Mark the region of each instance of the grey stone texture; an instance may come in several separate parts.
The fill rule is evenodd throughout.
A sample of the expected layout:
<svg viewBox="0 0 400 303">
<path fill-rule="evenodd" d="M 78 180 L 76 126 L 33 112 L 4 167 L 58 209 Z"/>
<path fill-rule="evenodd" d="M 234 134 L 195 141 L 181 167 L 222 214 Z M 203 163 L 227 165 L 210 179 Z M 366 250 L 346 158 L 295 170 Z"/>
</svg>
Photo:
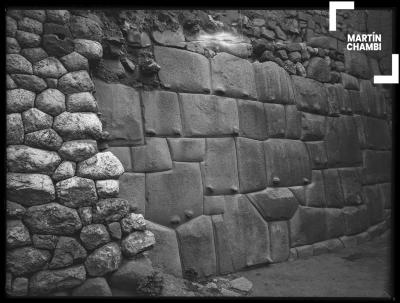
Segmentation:
<svg viewBox="0 0 400 303">
<path fill-rule="evenodd" d="M 167 140 L 163 138 L 147 138 L 146 145 L 132 148 L 132 163 L 134 172 L 153 172 L 169 170 L 172 168 L 172 162 L 171 157 L 168 146 Z"/>
</svg>

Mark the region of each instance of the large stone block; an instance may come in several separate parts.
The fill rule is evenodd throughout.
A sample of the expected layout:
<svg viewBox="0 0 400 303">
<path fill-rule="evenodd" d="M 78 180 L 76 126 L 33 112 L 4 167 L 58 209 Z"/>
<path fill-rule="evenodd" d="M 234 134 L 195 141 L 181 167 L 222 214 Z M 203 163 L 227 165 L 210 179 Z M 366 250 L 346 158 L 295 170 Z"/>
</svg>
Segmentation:
<svg viewBox="0 0 400 303">
<path fill-rule="evenodd" d="M 209 195 L 216 195 L 237 193 L 239 189 L 237 166 L 235 142 L 233 138 L 206 138 L 206 160 L 201 165 L 203 171 L 205 192 Z"/>
<path fill-rule="evenodd" d="M 274 62 L 270 61 L 269 62 L 259 63 L 253 63 L 254 67 L 256 80 L 257 91 L 259 100 L 270 103 L 291 104 L 295 103 L 294 96 L 294 91 L 292 81 L 288 73 L 281 67 Z"/>
<path fill-rule="evenodd" d="M 266 163 L 267 181 L 268 186 L 274 185 L 273 179 L 279 178 L 279 186 L 287 186 L 304 185 L 304 178 L 311 180 L 311 166 L 308 153 L 304 143 L 297 140 L 275 139 L 270 139 L 264 142 L 264 147 Z"/>
<path fill-rule="evenodd" d="M 328 162 L 327 158 L 326 149 L 324 141 L 314 141 L 312 142 L 306 142 L 305 144 L 309 153 L 310 158 L 312 165 L 312 169 L 321 169 L 326 167 Z"/>
<path fill-rule="evenodd" d="M 345 89 L 353 90 L 357 90 L 358 91 L 360 87 L 359 88 L 359 83 L 357 78 L 353 76 L 346 73 L 341 73 L 341 82 Z"/>
<path fill-rule="evenodd" d="M 227 232 L 228 234 L 227 227 L 224 223 L 223 216 L 221 215 L 214 215 L 210 218 L 212 218 L 213 227 L 215 239 L 215 248 L 217 259 L 217 272 L 220 274 L 224 274 L 229 273 L 234 271 L 233 260 L 231 254 L 231 245 L 226 237 Z M 222 201 L 223 206 L 226 204 Z"/>
<path fill-rule="evenodd" d="M 250 192 L 265 189 L 267 184 L 266 179 L 265 165 L 264 152 L 262 142 L 255 140 L 244 138 L 238 137 L 236 141 L 237 155 L 238 162 L 237 163 L 238 167 L 239 185 L 239 191 L 242 193 Z"/>
<path fill-rule="evenodd" d="M 270 249 L 271 259 L 273 263 L 281 262 L 285 261 L 289 258 L 290 250 L 290 241 L 289 230 L 287 221 L 277 221 L 268 223 L 270 244 Z"/>
<path fill-rule="evenodd" d="M 145 132 L 151 135 L 163 135 L 167 136 L 180 135 L 182 132 L 179 104 L 177 94 L 172 92 L 164 91 L 142 91 L 142 98 L 144 106 Z"/>
<path fill-rule="evenodd" d="M 64 205 L 72 208 L 76 208 L 93 205 L 97 201 L 98 197 L 97 196 L 95 184 L 93 180 L 74 176 L 74 177 L 60 181 L 61 182 L 56 183 L 56 189 L 57 197 L 59 202 Z"/>
<path fill-rule="evenodd" d="M 338 171 L 340 177 L 344 200 L 344 206 L 358 205 L 362 204 L 363 200 L 362 197 L 361 174 L 361 168 L 339 168 Z"/>
<path fill-rule="evenodd" d="M 119 197 L 124 199 L 128 201 L 130 210 L 132 211 L 136 211 L 145 215 L 145 174 L 137 173 L 125 173 L 120 176 L 119 181 L 120 182 L 119 189 Z"/>
<path fill-rule="evenodd" d="M 383 215 L 384 207 L 384 201 L 381 197 L 378 184 L 373 185 L 363 186 L 363 195 L 365 204 L 367 207 L 369 217 L 369 221 L 370 225 L 373 225 L 383 221 L 384 217 Z"/>
<path fill-rule="evenodd" d="M 87 271 L 90 276 L 102 276 L 106 274 L 117 270 L 122 260 L 121 250 L 119 245 L 114 242 L 110 242 L 112 243 L 108 243 L 101 247 L 96 249 L 95 251 L 88 256 L 84 264 Z"/>
<path fill-rule="evenodd" d="M 292 76 L 293 82 L 294 84 L 295 100 L 299 109 L 306 112 L 319 114 L 322 115 L 328 115 L 329 111 L 328 97 L 326 89 L 324 85 L 314 80 L 305 78 L 300 76 Z"/>
<path fill-rule="evenodd" d="M 35 92 L 35 93 L 39 93 L 47 88 L 47 84 L 46 83 L 43 79 L 39 77 L 34 75 L 20 74 L 12 74 L 11 76 L 12 78 L 19 88 L 24 89 Z"/>
<path fill-rule="evenodd" d="M 98 139 L 101 137 L 102 129 L 102 124 L 98 117 L 95 113 L 77 113 L 63 112 L 54 119 L 53 127 L 65 141 L 73 140 L 86 139 Z"/>
<path fill-rule="evenodd" d="M 33 65 L 33 73 L 38 76 L 42 78 L 54 78 L 58 79 L 59 78 L 63 75 L 67 73 L 67 71 L 60 61 L 57 59 L 53 57 L 49 57 L 37 62 Z"/>
<path fill-rule="evenodd" d="M 339 117 L 328 117 L 325 141 L 327 150 L 328 164 L 330 167 L 347 166 L 358 166 L 361 162 L 361 151 L 358 139 L 357 126 L 353 116 L 341 116 Z"/>
<path fill-rule="evenodd" d="M 90 158 L 78 163 L 77 168 L 77 176 L 86 178 L 90 178 L 96 180 L 112 179 L 116 179 L 125 172 L 120 161 L 111 152 L 107 151 L 105 152 L 98 153 Z"/>
<path fill-rule="evenodd" d="M 14 277 L 15 276 L 23 276 L 40 270 L 45 267 L 46 263 L 52 257 L 49 251 L 37 249 L 29 246 L 14 249 L 7 252 L 6 257 L 6 267 L 7 271 L 12 273 Z"/>
<path fill-rule="evenodd" d="M 180 94 L 181 100 L 182 119 L 185 136 L 205 136 L 224 135 L 237 134 L 239 130 L 239 125 L 237 107 L 235 99 L 195 94 Z"/>
<path fill-rule="evenodd" d="M 331 169 L 326 169 L 322 171 L 324 182 L 325 189 L 326 207 L 339 208 L 343 207 L 344 203 L 344 197 L 338 169 L 333 168 Z"/>
<path fill-rule="evenodd" d="M 326 205 L 325 196 L 324 183 L 323 176 L 320 170 L 313 170 L 312 173 L 311 183 L 307 185 L 304 187 L 305 201 L 305 205 L 311 207 L 325 207 Z"/>
<path fill-rule="evenodd" d="M 358 131 L 362 131 L 360 138 L 363 141 L 362 148 L 368 149 L 372 149 L 383 150 L 391 148 L 391 134 L 389 130 L 388 124 L 386 120 L 370 117 L 364 116 L 360 116 L 361 122 L 361 126 L 362 128 Z"/>
<path fill-rule="evenodd" d="M 171 152 L 171 156 L 173 161 L 186 162 L 200 162 L 204 160 L 205 156 L 205 139 L 201 138 L 168 138 L 168 144 Z"/>
<path fill-rule="evenodd" d="M 167 88 L 186 92 L 203 93 L 210 93 L 210 66 L 207 58 L 199 54 L 173 48 L 154 46 L 154 55 L 157 62 L 160 66 L 159 77 L 163 86 Z"/>
<path fill-rule="evenodd" d="M 252 139 L 263 140 L 267 138 L 267 129 L 266 122 L 263 105 L 261 102 L 242 100 L 239 99 L 237 104 L 238 108 L 239 122 L 239 135 L 243 137 L 251 138 Z"/>
<path fill-rule="evenodd" d="M 305 112 L 301 113 L 302 118 L 301 119 L 301 140 L 304 141 L 316 141 L 323 140 L 325 134 L 326 126 L 326 117 L 324 116 L 311 114 L 309 113 Z"/>
<path fill-rule="evenodd" d="M 290 190 L 286 188 L 281 187 L 279 188 L 268 188 L 265 190 L 258 192 L 247 194 L 247 196 L 251 202 L 259 212 L 266 221 L 276 221 L 289 220 L 294 214 L 298 206 L 298 201 Z"/>
<path fill-rule="evenodd" d="M 51 175 L 57 167 L 61 162 L 61 159 L 57 153 L 53 151 L 48 151 L 34 148 L 23 145 L 10 145 L 7 149 L 7 165 L 8 171 L 12 172 L 29 173 L 35 173 Z"/>
<path fill-rule="evenodd" d="M 210 217 L 202 215 L 180 226 L 176 229 L 178 237 L 184 277 L 193 274 L 199 277 L 209 276 L 217 273 L 217 265 L 212 222 Z"/>
<path fill-rule="evenodd" d="M 132 163 L 134 172 L 153 172 L 169 170 L 172 168 L 172 164 L 171 155 L 170 156 L 167 140 L 164 138 L 153 138 L 151 137 L 146 139 L 146 145 L 138 147 L 134 147 L 131 149 L 132 155 Z"/>
<path fill-rule="evenodd" d="M 366 54 L 362 52 L 344 50 L 344 60 L 346 72 L 358 78 L 366 79 L 370 79 L 373 76 L 368 61 Z"/>
<path fill-rule="evenodd" d="M 356 207 L 353 206 L 343 208 L 343 212 L 345 219 L 345 225 L 346 229 L 345 231 L 345 235 L 351 235 L 360 233 L 366 230 L 369 226 L 369 215 L 367 207 L 364 205 Z"/>
<path fill-rule="evenodd" d="M 147 201 L 145 213 L 146 219 L 160 224 L 166 226 L 176 227 L 177 224 L 183 223 L 194 217 L 201 215 L 203 211 L 203 199 L 201 177 L 200 168 L 198 163 L 191 163 L 175 162 L 172 171 L 146 174 L 146 193 Z"/>
<path fill-rule="evenodd" d="M 327 208 L 325 209 L 326 219 L 326 238 L 329 239 L 333 238 L 337 238 L 344 235 L 345 231 L 345 217 L 342 210 L 341 209 L 333 208 Z"/>
<path fill-rule="evenodd" d="M 300 139 L 301 135 L 301 130 L 302 116 L 300 111 L 298 110 L 296 105 L 286 105 L 285 107 L 286 129 L 285 134 L 285 138 L 290 139 Z"/>
<path fill-rule="evenodd" d="M 97 146 L 97 142 L 94 140 L 75 140 L 69 141 L 63 143 L 61 147 L 58 151 L 60 155 L 63 159 L 78 162 L 85 160 L 95 155 L 98 151 Z"/>
<path fill-rule="evenodd" d="M 222 52 L 218 54 L 211 59 L 212 81 L 212 88 L 214 94 L 227 96 L 231 97 L 257 99 L 254 70 L 252 65 L 248 60 L 242 59 L 227 53 Z"/>
<path fill-rule="evenodd" d="M 378 91 L 378 89 L 374 86 L 370 80 L 360 80 L 360 102 L 362 113 L 366 115 L 378 117 L 382 117 L 385 115 L 384 100 L 382 93 Z"/>
<path fill-rule="evenodd" d="M 391 180 L 391 168 L 392 170 L 391 160 L 392 156 L 390 151 L 381 151 L 365 150 L 362 152 L 363 164 L 362 175 L 363 184 L 372 184 L 386 182 Z"/>
<path fill-rule="evenodd" d="M 151 231 L 155 235 L 156 244 L 152 249 L 148 251 L 147 255 L 151 261 L 153 266 L 159 268 L 164 272 L 178 277 L 182 277 L 182 271 L 179 248 L 176 232 L 173 230 L 149 221 L 146 221 L 147 230 Z"/>
<path fill-rule="evenodd" d="M 144 143 L 140 99 L 138 91 L 130 87 L 120 84 L 106 83 L 98 79 L 94 79 L 96 90 L 95 96 L 97 101 L 99 110 L 102 114 L 103 121 L 103 128 L 110 133 L 108 140 L 112 141 L 112 145 L 122 146 L 123 145 L 139 145 Z M 110 102 L 110 100 L 119 100 L 117 101 Z"/>
<path fill-rule="evenodd" d="M 291 243 L 291 247 L 294 247 L 303 245 L 310 244 L 321 241 L 326 239 L 326 214 L 325 209 L 321 208 L 307 207 L 300 206 L 295 214 L 289 222 L 290 223 Z"/>
<path fill-rule="evenodd" d="M 285 114 L 285 109 L 284 105 L 278 104 L 269 104 L 265 103 L 264 106 L 266 123 L 267 127 L 267 131 L 268 137 L 273 138 L 281 138 L 285 136 L 286 123 Z"/>
</svg>

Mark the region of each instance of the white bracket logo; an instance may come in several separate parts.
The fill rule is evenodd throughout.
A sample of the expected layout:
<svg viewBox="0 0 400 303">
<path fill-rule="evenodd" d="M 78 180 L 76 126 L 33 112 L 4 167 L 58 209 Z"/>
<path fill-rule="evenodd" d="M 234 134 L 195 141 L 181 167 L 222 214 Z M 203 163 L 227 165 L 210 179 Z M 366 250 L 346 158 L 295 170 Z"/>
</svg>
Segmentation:
<svg viewBox="0 0 400 303">
<path fill-rule="evenodd" d="M 375 75 L 374 78 L 374 84 L 398 84 L 399 82 L 399 55 L 397 54 L 392 54 L 392 75 Z"/>
</svg>

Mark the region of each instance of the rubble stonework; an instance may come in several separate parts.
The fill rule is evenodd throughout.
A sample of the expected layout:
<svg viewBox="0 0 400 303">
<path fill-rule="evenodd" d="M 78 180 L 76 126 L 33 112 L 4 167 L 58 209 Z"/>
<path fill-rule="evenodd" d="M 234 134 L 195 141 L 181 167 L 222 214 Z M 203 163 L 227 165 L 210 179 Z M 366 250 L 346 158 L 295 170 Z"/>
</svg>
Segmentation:
<svg viewBox="0 0 400 303">
<path fill-rule="evenodd" d="M 346 33 L 367 32 L 361 25 L 373 11 L 361 11 L 357 14 L 338 12 L 338 32 L 328 32 L 328 12 L 319 10 L 269 11 L 133 11 L 120 9 L 116 14 L 105 10 L 9 10 L 7 16 L 7 96 L 7 275 L 16 289 L 11 295 L 48 295 L 58 292 L 79 296 L 98 294 L 110 296 L 114 289 L 133 290 L 138 294 L 157 295 L 161 290 L 162 280 L 155 269 L 177 276 L 193 279 L 238 271 L 250 266 L 285 261 L 331 251 L 365 241 L 385 229 L 390 219 L 391 157 L 391 93 L 382 86 L 373 85 L 372 71 L 384 73 L 388 70 L 387 54 L 354 53 L 345 50 Z M 241 33 L 241 43 L 221 43 L 201 40 L 204 34 L 211 35 L 222 32 Z"/>
</svg>

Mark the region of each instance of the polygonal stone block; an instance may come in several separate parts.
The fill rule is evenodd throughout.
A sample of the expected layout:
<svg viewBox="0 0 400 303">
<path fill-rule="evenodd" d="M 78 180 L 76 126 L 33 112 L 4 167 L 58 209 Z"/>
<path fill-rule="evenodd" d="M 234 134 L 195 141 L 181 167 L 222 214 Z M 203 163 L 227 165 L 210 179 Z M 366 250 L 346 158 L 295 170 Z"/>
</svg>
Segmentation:
<svg viewBox="0 0 400 303">
<path fill-rule="evenodd" d="M 145 130 L 147 134 L 154 135 L 181 135 L 182 131 L 178 97 L 176 93 L 164 91 L 142 91 L 142 98 L 144 106 Z"/>
<path fill-rule="evenodd" d="M 305 205 L 311 207 L 324 207 L 326 206 L 325 195 L 324 186 L 324 182 L 322 174 L 320 170 L 313 170 L 312 173 L 311 183 L 309 184 L 304 187 L 305 193 Z"/>
<path fill-rule="evenodd" d="M 94 180 L 114 179 L 118 179 L 121 174 L 125 173 L 123 167 L 120 161 L 111 152 L 107 151 L 105 152 L 100 152 L 96 154 L 90 158 L 78 163 L 77 166 L 76 175 L 81 177 L 90 178 Z"/>
<path fill-rule="evenodd" d="M 286 121 L 285 116 L 285 108 L 283 105 L 279 104 L 266 104 L 268 103 L 264 104 L 265 116 L 267 127 L 267 131 L 268 137 L 273 138 L 281 138 L 285 136 Z"/>
<path fill-rule="evenodd" d="M 363 164 L 363 168 L 362 172 L 363 178 L 363 184 L 371 184 L 387 182 L 391 179 L 391 160 L 392 156 L 390 151 L 381 151 L 365 150 L 362 152 Z"/>
<path fill-rule="evenodd" d="M 203 203 L 202 184 L 199 163 L 189 163 L 175 162 L 172 170 L 167 172 L 150 173 L 146 175 L 146 186 L 147 190 L 146 194 L 147 200 L 145 213 L 146 219 L 165 226 L 170 226 L 174 227 L 202 214 L 203 210 Z"/>
<path fill-rule="evenodd" d="M 309 153 L 311 162 L 312 164 L 312 169 L 321 169 L 326 167 L 328 162 L 327 158 L 326 149 L 324 141 L 314 141 L 312 142 L 305 142 L 305 144 Z"/>
<path fill-rule="evenodd" d="M 376 224 L 380 222 L 384 219 L 383 214 L 384 207 L 384 203 L 383 199 L 381 199 L 380 193 L 378 185 L 369 185 L 367 186 L 363 186 L 363 195 L 365 204 L 367 207 L 368 212 L 369 216 L 369 221 L 370 225 Z"/>
<path fill-rule="evenodd" d="M 192 220 L 178 227 L 176 231 L 177 231 L 182 262 L 184 277 L 194 273 L 199 277 L 209 276 L 217 272 L 215 245 L 211 217 L 205 216 L 203 215 Z"/>
<path fill-rule="evenodd" d="M 60 203 L 66 206 L 73 208 L 77 208 L 85 206 L 90 206 L 94 204 L 97 200 L 97 196 L 95 184 L 93 180 L 74 176 L 74 177 L 67 179 L 61 181 L 56 184 L 56 191 L 57 197 Z"/>
<path fill-rule="evenodd" d="M 128 201 L 131 211 L 137 211 L 138 213 L 145 214 L 145 174 L 137 173 L 125 173 L 119 177 L 119 183 L 120 181 L 119 190 L 119 197 L 120 197 Z"/>
<path fill-rule="evenodd" d="M 267 180 L 267 185 L 269 186 L 273 185 L 273 181 L 275 177 L 279 178 L 279 186 L 287 186 L 304 185 L 304 178 L 311 179 L 311 166 L 308 153 L 304 143 L 297 140 L 275 139 L 270 139 L 264 142 L 264 147 L 266 164 Z"/>
<path fill-rule="evenodd" d="M 264 102 L 273 103 L 288 104 L 292 104 L 295 102 L 294 97 L 294 93 L 292 81 L 289 75 L 282 67 L 278 66 L 275 62 L 269 61 L 270 62 L 258 63 L 253 64 L 255 72 L 257 91 L 259 100 Z"/>
<path fill-rule="evenodd" d="M 296 105 L 287 105 L 286 104 L 285 109 L 286 127 L 285 138 L 290 139 L 300 139 L 301 133 L 301 128 L 302 116 L 300 110 L 299 112 Z"/>
<path fill-rule="evenodd" d="M 181 98 L 182 119 L 185 136 L 208 136 L 237 134 L 239 130 L 239 125 L 237 107 L 235 99 L 195 94 L 180 94 Z"/>
<path fill-rule="evenodd" d="M 241 100 L 239 99 L 237 104 L 238 108 L 239 122 L 239 135 L 243 137 L 251 138 L 252 139 L 263 140 L 267 138 L 267 129 L 266 122 L 263 105 L 262 103 L 254 101 Z"/>
<path fill-rule="evenodd" d="M 201 138 L 168 138 L 168 144 L 170 148 L 172 160 L 182 162 L 200 162 L 204 160 L 205 154 L 205 139 Z"/>
<path fill-rule="evenodd" d="M 329 112 L 328 98 L 325 86 L 322 84 L 314 80 L 298 76 L 292 76 L 294 86 L 295 100 L 298 108 L 303 111 L 323 115 L 327 115 Z"/>
<path fill-rule="evenodd" d="M 266 179 L 266 173 L 264 169 L 265 165 L 264 152 L 262 142 L 255 140 L 245 138 L 237 137 L 236 143 L 238 164 L 239 187 L 240 185 L 239 191 L 242 193 L 250 192 L 265 189 L 267 184 Z"/>
<path fill-rule="evenodd" d="M 326 117 L 324 116 L 316 115 L 304 112 L 301 113 L 302 116 L 301 125 L 302 130 L 301 131 L 301 140 L 304 141 L 316 141 L 323 140 L 325 134 L 326 124 Z"/>
<path fill-rule="evenodd" d="M 222 52 L 218 54 L 211 59 L 212 79 L 212 88 L 214 94 L 227 96 L 231 97 L 257 99 L 254 71 L 252 64 L 247 60 L 239 58 L 230 54 Z"/>
<path fill-rule="evenodd" d="M 96 92 L 95 96 L 97 101 L 99 110 L 103 115 L 103 129 L 109 132 L 110 136 L 106 139 L 111 141 L 113 145 L 120 146 L 144 144 L 141 110 L 139 94 L 135 89 L 121 84 L 112 84 L 106 83 L 98 79 L 95 79 Z M 110 102 L 110 100 L 118 100 L 118 102 Z"/>
<path fill-rule="evenodd" d="M 204 173 L 204 185 L 206 194 L 211 195 L 233 194 L 239 192 L 238 174 L 237 170 L 236 153 L 235 143 L 233 138 L 206 138 L 206 160 L 201 166 Z"/>
<path fill-rule="evenodd" d="M 269 236 L 270 240 L 270 249 L 271 259 L 273 263 L 281 262 L 285 261 L 289 258 L 290 250 L 290 239 L 288 225 L 288 221 L 277 221 L 273 222 L 269 222 L 268 227 L 270 234 Z"/>
<path fill-rule="evenodd" d="M 172 162 L 166 138 L 147 138 L 146 145 L 138 147 L 131 148 L 132 156 L 132 163 L 134 172 L 152 172 L 168 170 L 172 169 Z"/>
<path fill-rule="evenodd" d="M 210 93 L 210 71 L 209 62 L 207 58 L 199 54 L 173 48 L 154 46 L 154 55 L 157 62 L 160 66 L 159 77 L 163 86 L 167 88 L 186 92 L 203 93 Z"/>
<path fill-rule="evenodd" d="M 281 187 L 277 188 L 268 188 L 265 190 L 258 192 L 247 194 L 247 196 L 251 202 L 259 212 L 266 221 L 276 221 L 289 220 L 294 214 L 298 206 L 297 200 L 291 191 L 286 188 Z"/>
<path fill-rule="evenodd" d="M 338 171 L 340 177 L 344 200 L 344 206 L 360 205 L 363 201 L 362 197 L 361 174 L 361 168 L 339 168 Z"/>
<path fill-rule="evenodd" d="M 102 124 L 98 117 L 95 113 L 74 113 L 64 112 L 54 118 L 53 127 L 65 141 L 73 140 L 86 139 L 100 139 L 102 132 Z"/>
<path fill-rule="evenodd" d="M 343 207 L 344 203 L 344 198 L 341 185 L 338 169 L 333 168 L 329 169 L 322 170 L 323 177 L 324 181 L 325 191 L 326 207 L 336 208 L 335 207 L 339 208 Z"/>
<path fill-rule="evenodd" d="M 336 238 L 345 234 L 345 218 L 342 210 L 341 209 L 333 208 L 325 208 L 326 220 L 326 237 L 327 239 Z"/>
<path fill-rule="evenodd" d="M 229 196 L 204 196 L 204 200 L 203 213 L 206 215 L 219 215 L 224 213 L 225 212 L 225 208 L 226 200 L 229 199 Z"/>
<path fill-rule="evenodd" d="M 346 229 L 345 231 L 345 235 L 350 235 L 357 234 L 366 230 L 369 226 L 369 215 L 367 207 L 364 205 L 356 207 L 350 206 L 352 207 L 346 207 L 342 209 L 345 219 L 345 225 Z"/>
<path fill-rule="evenodd" d="M 391 135 L 389 131 L 388 124 L 386 120 L 370 117 L 364 116 L 360 116 L 361 122 L 361 127 L 362 135 L 360 136 L 363 142 L 362 147 L 368 149 L 379 149 L 377 150 L 390 149 L 391 147 Z"/>
<path fill-rule="evenodd" d="M 227 233 L 227 226 L 225 226 L 223 216 L 221 215 L 214 215 L 210 218 L 212 218 L 215 240 L 215 249 L 218 261 L 217 264 L 217 273 L 222 274 L 229 273 L 234 271 L 234 266 L 232 257 L 230 251 L 230 246 L 231 248 L 229 241 L 224 237 Z M 224 201 L 223 202 L 224 205 Z"/>
</svg>

